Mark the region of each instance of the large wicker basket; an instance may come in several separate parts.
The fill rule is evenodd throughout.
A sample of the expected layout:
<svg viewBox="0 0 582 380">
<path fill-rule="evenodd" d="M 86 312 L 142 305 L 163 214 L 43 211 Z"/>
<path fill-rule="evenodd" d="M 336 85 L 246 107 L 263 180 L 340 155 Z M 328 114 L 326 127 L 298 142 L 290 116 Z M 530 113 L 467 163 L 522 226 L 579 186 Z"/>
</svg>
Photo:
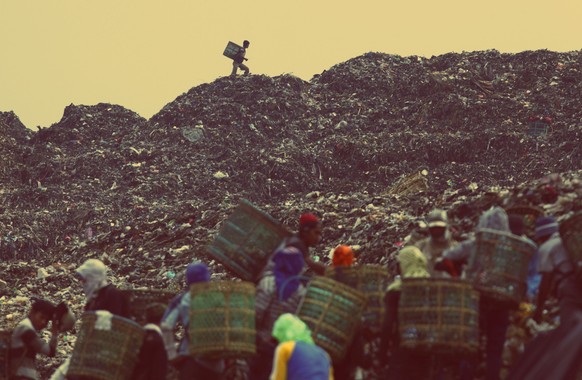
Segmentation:
<svg viewBox="0 0 582 380">
<path fill-rule="evenodd" d="M 560 224 L 560 233 L 564 247 L 573 262 L 580 266 L 582 265 L 582 212 L 579 212 Z"/>
<path fill-rule="evenodd" d="M 131 378 L 141 347 L 144 336 L 144 330 L 136 323 L 128 319 L 117 316 L 111 314 L 111 328 L 107 330 L 99 328 L 101 312 L 86 312 L 81 318 L 82 323 L 72 355 L 68 372 L 69 376 L 89 377 L 98 380 L 127 380 Z"/>
<path fill-rule="evenodd" d="M 506 211 L 508 215 L 516 215 L 522 218 L 526 235 L 532 239 L 535 235 L 535 223 L 537 218 L 544 215 L 544 210 L 538 207 L 532 206 L 522 205 L 524 206 L 515 206 L 507 209 Z"/>
<path fill-rule="evenodd" d="M 479 315 L 479 294 L 470 283 L 458 280 L 427 278 L 415 278 L 411 279 L 403 279 L 398 311 L 399 331 L 402 348 L 423 352 L 430 352 L 436 354 L 472 354 L 477 352 L 479 345 L 478 319 Z"/>
<path fill-rule="evenodd" d="M 480 229 L 476 236 L 476 251 L 469 261 L 467 272 L 467 278 L 473 282 L 482 295 L 500 302 L 516 305 L 524 299 L 527 288 L 527 275 L 530 259 L 536 249 L 535 244 L 527 239 L 512 234 L 490 229 Z"/>
<path fill-rule="evenodd" d="M 305 297 L 299 305 L 297 315 L 310 327 L 315 343 L 326 350 L 335 362 L 343 359 L 360 323 L 362 314 L 366 304 L 366 299 L 365 295 L 348 286 L 328 278 L 315 276 L 308 285 Z"/>
<path fill-rule="evenodd" d="M 190 354 L 199 355 L 216 358 L 239 357 L 256 354 L 255 301 L 255 287 L 252 283 L 246 282 L 218 281 L 214 282 L 192 284 L 190 292 L 191 298 L 191 305 L 189 317 L 189 330 Z"/>
<path fill-rule="evenodd" d="M 275 250 L 285 237 L 290 236 L 289 232 L 270 216 L 249 202 L 243 199 L 230 217 L 224 223 L 219 233 L 208 248 L 208 254 L 223 265 L 241 279 L 247 281 L 255 281 L 266 264 L 271 254 Z"/>
<path fill-rule="evenodd" d="M 170 291 L 150 289 L 133 289 L 122 291 L 129 303 L 129 314 L 131 319 L 142 325 L 146 325 L 146 308 L 153 303 L 160 303 L 166 305 L 175 297 L 176 293 Z"/>
<path fill-rule="evenodd" d="M 0 380 L 8 380 L 10 371 L 10 357 L 11 335 L 11 331 L 5 330 L 0 330 Z"/>
<path fill-rule="evenodd" d="M 367 305 L 363 313 L 362 319 L 364 326 L 377 333 L 382 327 L 385 315 L 385 307 L 384 298 L 387 286 L 391 283 L 391 279 L 387 269 L 378 265 L 362 265 L 364 266 L 342 267 L 330 267 L 326 268 L 325 276 L 333 279 L 351 287 L 359 291 L 365 295 L 367 300 Z"/>
</svg>

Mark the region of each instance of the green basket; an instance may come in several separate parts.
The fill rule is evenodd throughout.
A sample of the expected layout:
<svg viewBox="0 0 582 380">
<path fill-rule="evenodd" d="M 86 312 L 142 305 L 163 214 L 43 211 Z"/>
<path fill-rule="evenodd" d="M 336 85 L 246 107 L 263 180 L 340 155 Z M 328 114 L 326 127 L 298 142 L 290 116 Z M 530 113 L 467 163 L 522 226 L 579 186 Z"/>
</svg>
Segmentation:
<svg viewBox="0 0 582 380">
<path fill-rule="evenodd" d="M 528 123 L 528 127 L 527 134 L 532 137 L 536 137 L 545 136 L 549 133 L 550 124 L 546 122 L 540 121 L 532 121 Z"/>
<path fill-rule="evenodd" d="M 167 306 L 176 295 L 176 293 L 169 291 L 150 289 L 130 289 L 121 291 L 129 303 L 129 318 L 141 325 L 146 325 L 146 310 L 149 305 L 155 303 L 159 303 Z"/>
<path fill-rule="evenodd" d="M 326 268 L 325 276 L 349 286 L 359 291 L 364 294 L 367 300 L 367 305 L 363 312 L 362 321 L 364 326 L 374 332 L 379 332 L 383 325 L 385 314 L 385 307 L 384 298 L 387 286 L 391 283 L 391 278 L 387 269 L 379 265 L 361 265 L 363 266 L 341 267 L 330 267 Z"/>
<path fill-rule="evenodd" d="M 195 356 L 204 356 L 214 358 L 240 357 L 254 355 L 256 351 L 255 304 L 255 285 L 247 282 L 217 281 L 213 282 L 191 284 L 190 293 L 191 297 L 189 317 L 189 335 L 190 353 Z"/>
<path fill-rule="evenodd" d="M 10 356 L 11 338 L 12 332 L 7 330 L 1 330 L 0 333 L 0 380 L 8 380 L 11 368 L 10 367 Z"/>
<path fill-rule="evenodd" d="M 286 237 L 290 236 L 289 232 L 270 216 L 246 200 L 242 200 L 231 216 L 225 221 L 218 235 L 208 248 L 208 255 L 222 264 L 235 275 L 245 281 L 256 281 L 272 253 Z"/>
<path fill-rule="evenodd" d="M 560 234 L 565 249 L 573 262 L 576 263 L 578 267 L 582 266 L 582 212 L 579 212 L 560 224 Z"/>
<path fill-rule="evenodd" d="M 476 251 L 470 258 L 467 270 L 467 278 L 473 282 L 482 295 L 494 300 L 515 306 L 524 300 L 527 288 L 527 276 L 530 259 L 536 250 L 535 244 L 527 239 L 509 233 L 488 229 L 480 229 L 476 235 Z"/>
<path fill-rule="evenodd" d="M 314 342 L 328 352 L 334 362 L 338 362 L 343 359 L 361 321 L 361 317 L 366 305 L 366 298 L 364 294 L 350 287 L 329 278 L 315 276 L 308 285 L 305 296 L 299 305 L 297 314 L 311 329 Z"/>
<path fill-rule="evenodd" d="M 400 341 L 401 347 L 415 351 L 444 355 L 471 354 L 476 353 L 479 347 L 479 294 L 470 283 L 464 281 L 448 279 L 412 278 L 402 280 L 402 288 L 399 302 L 398 313 Z"/>
<path fill-rule="evenodd" d="M 237 54 L 242 50 L 241 46 L 231 41 L 229 41 L 223 53 L 223 55 L 227 57 L 232 59 L 236 58 Z"/>
<path fill-rule="evenodd" d="M 144 331 L 140 325 L 128 319 L 117 316 L 111 314 L 111 328 L 108 330 L 96 329 L 95 326 L 101 312 L 86 312 L 81 319 L 82 323 L 72 354 L 67 376 L 83 376 L 98 380 L 130 380 L 138 358 L 144 336 Z"/>
</svg>

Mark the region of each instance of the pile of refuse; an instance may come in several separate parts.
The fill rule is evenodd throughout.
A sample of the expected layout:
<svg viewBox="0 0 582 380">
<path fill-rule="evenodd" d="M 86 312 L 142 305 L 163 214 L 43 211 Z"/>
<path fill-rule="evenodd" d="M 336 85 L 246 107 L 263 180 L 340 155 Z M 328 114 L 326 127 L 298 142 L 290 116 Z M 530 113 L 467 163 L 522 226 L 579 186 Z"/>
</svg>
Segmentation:
<svg viewBox="0 0 582 380">
<path fill-rule="evenodd" d="M 149 120 L 119 105 L 67 106 L 61 121 L 37 131 L 27 129 L 13 112 L 0 113 L 0 300 L 3 310 L 0 327 L 11 327 L 24 315 L 29 297 L 39 295 L 56 301 L 66 297 L 80 301 L 81 289 L 69 276 L 73 268 L 88 257 L 98 257 L 113 269 L 113 282 L 123 287 L 181 287 L 183 269 L 192 259 L 208 260 L 217 278 L 230 277 L 221 265 L 207 258 L 204 249 L 242 198 L 246 198 L 294 231 L 299 213 L 311 211 L 324 218 L 324 241 L 313 253 L 324 261 L 337 244 L 355 245 L 361 262 L 391 265 L 392 257 L 410 234 L 424 234 L 422 219 L 433 207 L 448 209 L 456 239 L 469 237 L 480 213 L 493 205 L 508 207 L 519 205 L 536 206 L 562 219 L 581 208 L 582 124 L 582 52 L 559 53 L 540 51 L 504 55 L 494 50 L 444 55 L 430 58 L 368 53 L 334 66 L 307 82 L 291 75 L 224 78 L 195 87 L 173 100 Z"/>
</svg>

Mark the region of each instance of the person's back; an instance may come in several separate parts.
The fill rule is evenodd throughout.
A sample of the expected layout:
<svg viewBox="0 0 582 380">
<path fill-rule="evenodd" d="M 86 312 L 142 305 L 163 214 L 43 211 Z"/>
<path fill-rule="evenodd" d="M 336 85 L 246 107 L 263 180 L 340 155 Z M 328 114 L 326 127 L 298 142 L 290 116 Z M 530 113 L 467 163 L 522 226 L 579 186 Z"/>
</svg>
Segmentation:
<svg viewBox="0 0 582 380">
<path fill-rule="evenodd" d="M 161 304 L 151 304 L 146 309 L 146 319 L 147 323 L 144 327 L 145 331 L 145 335 L 132 379 L 133 380 L 157 380 L 166 378 L 168 366 L 168 358 L 161 332 L 159 325 L 165 310 L 165 306 Z"/>
<path fill-rule="evenodd" d="M 329 380 L 331 367 L 329 356 L 321 347 L 303 342 L 290 341 L 280 344 L 277 348 L 275 354 L 275 359 L 273 373 L 279 373 L 283 370 L 277 367 L 286 367 L 286 380 Z M 274 379 L 283 379 L 284 377 L 275 376 Z"/>
</svg>

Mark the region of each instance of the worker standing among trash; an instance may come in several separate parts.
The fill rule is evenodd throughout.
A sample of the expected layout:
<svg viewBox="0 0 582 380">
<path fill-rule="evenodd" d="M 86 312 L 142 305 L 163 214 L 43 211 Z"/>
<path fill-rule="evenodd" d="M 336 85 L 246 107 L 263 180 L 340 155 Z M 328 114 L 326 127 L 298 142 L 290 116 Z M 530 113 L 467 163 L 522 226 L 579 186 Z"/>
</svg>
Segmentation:
<svg viewBox="0 0 582 380">
<path fill-rule="evenodd" d="M 289 313 L 285 313 L 278 318 L 273 326 L 272 335 L 279 343 L 275 351 L 273 368 L 270 376 L 270 380 L 330 380 L 334 379 L 330 356 L 321 348 L 316 345 L 312 339 L 311 332 L 307 325 L 295 315 Z"/>
<path fill-rule="evenodd" d="M 140 352 L 132 378 L 132 380 L 153 380 L 166 379 L 168 368 L 168 358 L 163 339 L 160 324 L 166 308 L 163 304 L 158 303 L 154 303 L 147 306 L 145 312 L 146 325 L 144 326 L 145 334 Z"/>
<path fill-rule="evenodd" d="M 553 289 L 556 293 L 559 301 L 560 313 L 560 322 L 564 323 L 578 314 L 582 313 L 582 287 L 580 284 L 580 280 L 576 275 L 574 263 L 571 261 L 564 247 L 558 230 L 559 226 L 554 217 L 549 216 L 547 217 L 540 217 L 536 222 L 535 238 L 540 245 L 539 250 L 539 255 L 538 270 L 542 276 L 534 318 L 537 322 L 541 321 L 544 304 Z"/>
<path fill-rule="evenodd" d="M 434 277 L 449 277 L 443 272 L 434 270 L 434 265 L 441 256 L 444 251 L 457 245 L 457 243 L 452 237 L 448 223 L 448 217 L 446 211 L 439 209 L 435 209 L 428 214 L 426 219 L 429 233 L 429 236 L 413 244 L 427 257 L 427 264 L 429 273 Z"/>
<path fill-rule="evenodd" d="M 257 286 L 256 304 L 257 353 L 250 364 L 250 378 L 259 380 L 268 378 L 272 368 L 272 361 L 276 345 L 271 336 L 273 326 L 278 317 L 284 313 L 294 313 L 305 293 L 305 288 L 298 277 L 304 267 L 304 260 L 302 252 L 293 246 L 287 246 L 276 252 L 272 259 L 274 265 L 272 274 L 263 277 Z"/>
<path fill-rule="evenodd" d="M 114 285 L 109 283 L 107 279 L 108 268 L 103 262 L 97 259 L 87 259 L 80 267 L 76 269 L 75 276 L 81 282 L 86 298 L 85 311 L 93 311 L 104 310 L 116 315 L 126 318 L 129 318 L 128 300 Z"/>
<path fill-rule="evenodd" d="M 244 75 L 247 76 L 249 73 L 249 69 L 243 62 L 249 59 L 245 57 L 246 51 L 250 45 L 250 42 L 247 40 L 245 40 L 242 47 L 233 59 L 233 68 L 231 73 L 231 77 L 235 77 L 239 68 L 244 71 Z"/>
<path fill-rule="evenodd" d="M 47 327 L 49 322 L 53 318 L 55 311 L 55 306 L 45 300 L 39 299 L 33 301 L 30 311 L 27 317 L 18 324 L 12 333 L 11 340 L 11 372 L 14 374 L 11 380 L 36 380 L 40 379 L 35 363 L 36 355 L 40 354 L 53 357 L 55 355 L 58 339 L 59 325 L 53 320 L 51 330 L 51 338 L 48 343 L 39 336 L 40 332 Z"/>
<path fill-rule="evenodd" d="M 191 292 L 188 290 L 183 293 L 172 300 L 165 312 L 161 323 L 161 327 L 164 337 L 168 337 L 172 335 L 174 329 L 178 323 L 181 323 L 185 331 L 184 335 L 179 344 L 176 358 L 173 349 L 173 340 L 165 341 L 168 351 L 168 357 L 178 369 L 180 373 L 179 380 L 206 380 L 221 379 L 225 368 L 224 360 L 220 359 L 213 359 L 201 357 L 194 357 L 190 355 L 188 330 L 189 326 Z M 186 271 L 186 284 L 189 290 L 190 285 L 197 283 L 210 281 L 210 272 L 208 268 L 205 264 L 196 262 L 188 265 Z"/>
<path fill-rule="evenodd" d="M 480 328 L 481 332 L 486 338 L 486 375 L 485 379 L 490 380 L 495 380 L 499 379 L 502 362 L 502 357 L 503 349 L 506 337 L 506 332 L 509 325 L 509 308 L 506 304 L 497 303 L 482 295 L 480 298 Z M 469 239 L 454 247 L 444 252 L 441 260 L 437 261 L 436 268 L 440 270 L 447 270 L 451 266 L 443 265 L 451 261 L 457 264 L 461 263 L 465 264 L 469 261 L 472 255 L 476 254 L 476 239 Z M 508 216 L 504 209 L 497 207 L 493 207 L 482 214 L 477 225 L 477 230 L 482 229 L 489 229 L 507 233 L 511 233 L 509 226 Z M 472 379 L 475 377 L 476 363 L 467 361 L 462 367 L 461 372 L 461 379 Z"/>
<path fill-rule="evenodd" d="M 402 278 L 426 278 L 431 276 L 427 269 L 427 260 L 423 253 L 415 246 L 407 246 L 400 251 L 397 258 L 400 275 L 388 286 L 386 295 L 384 301 L 386 305 L 386 314 L 382 331 L 380 353 L 382 362 L 388 363 L 389 367 L 388 378 L 393 379 L 408 379 L 413 380 L 425 378 L 428 373 L 428 363 L 429 358 L 425 354 L 406 351 L 399 347 L 400 343 L 400 338 L 398 326 L 398 308 L 402 284 Z"/>
</svg>

